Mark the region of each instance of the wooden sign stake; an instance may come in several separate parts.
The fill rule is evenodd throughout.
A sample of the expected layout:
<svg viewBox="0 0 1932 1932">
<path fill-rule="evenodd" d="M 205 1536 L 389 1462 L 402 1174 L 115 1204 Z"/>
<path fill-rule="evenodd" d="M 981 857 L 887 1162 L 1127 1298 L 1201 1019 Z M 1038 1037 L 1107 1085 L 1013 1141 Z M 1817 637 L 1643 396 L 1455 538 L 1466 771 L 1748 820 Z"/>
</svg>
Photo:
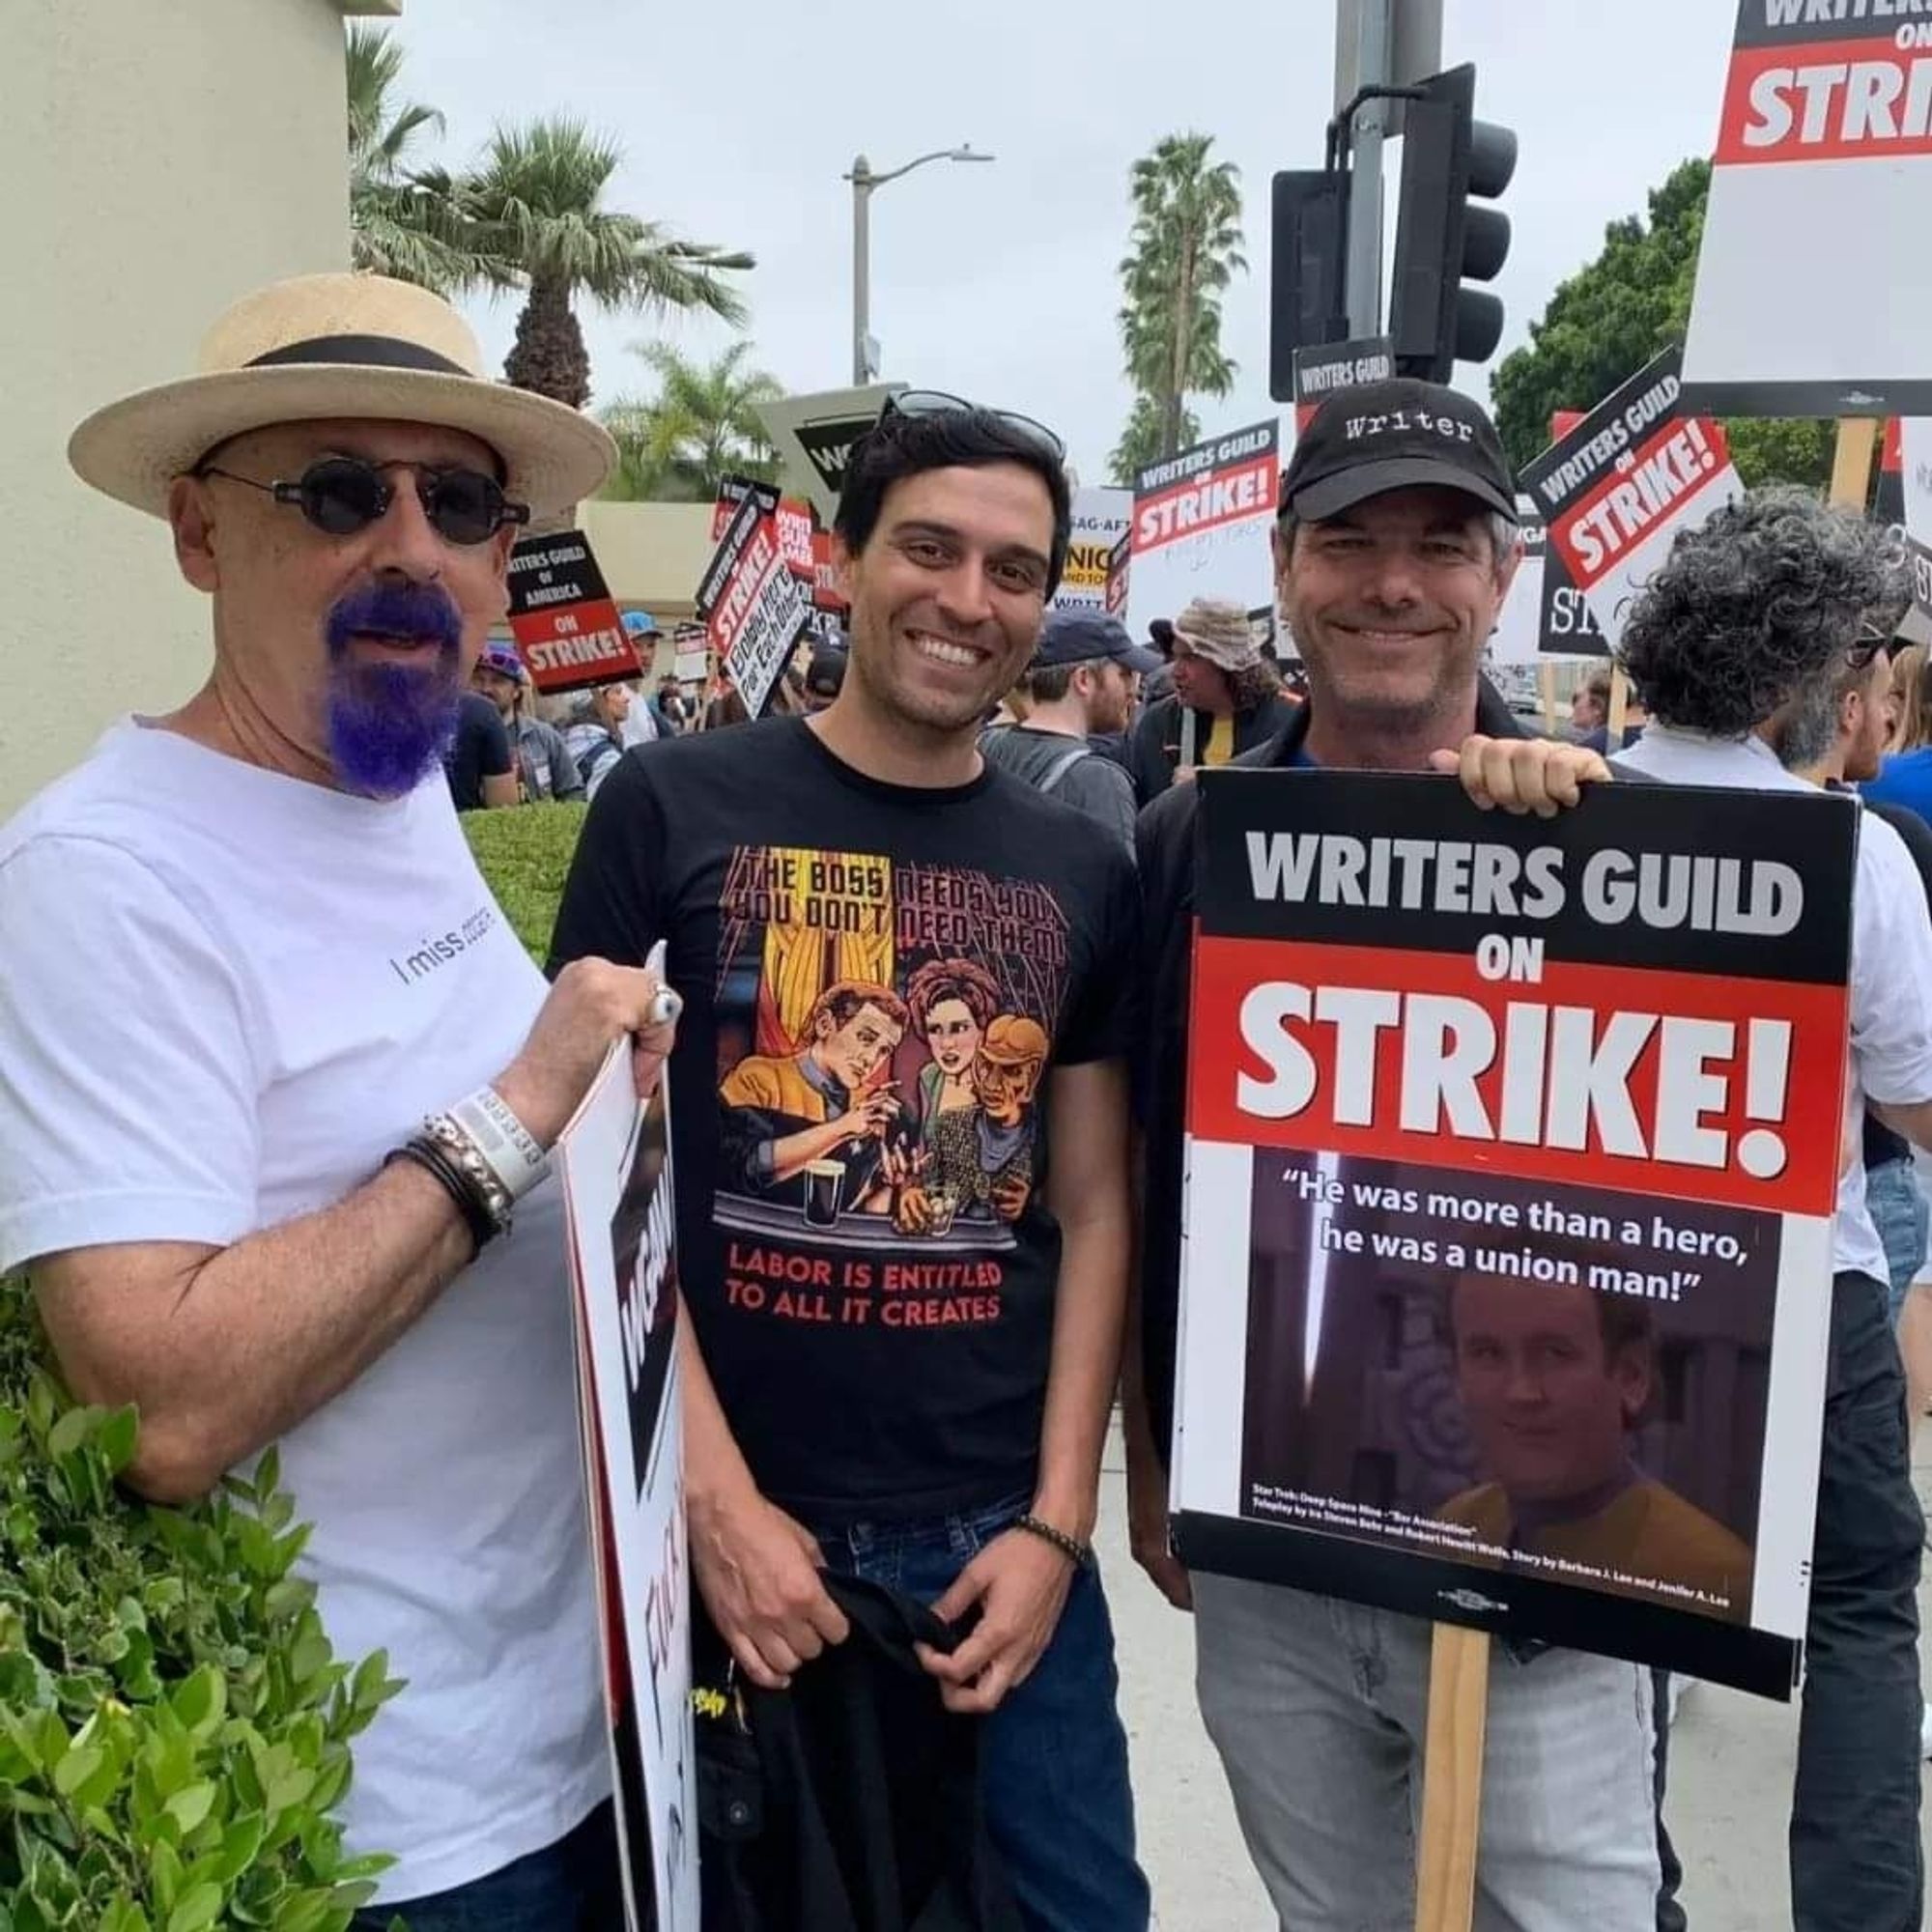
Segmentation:
<svg viewBox="0 0 1932 1932">
<path fill-rule="evenodd" d="M 1446 1624 L 1434 1626 L 1424 1776 L 1424 1796 L 1417 1865 L 1416 1932 L 1470 1932 L 1477 1861 L 1492 1638 L 1485 1633 Z"/>
<path fill-rule="evenodd" d="M 1876 418 L 1841 418 L 1837 425 L 1830 496 L 1831 501 L 1848 504 L 1862 511 L 1866 506 L 1880 424 Z"/>
<path fill-rule="evenodd" d="M 1547 661 L 1538 666 L 1538 683 L 1539 696 L 1546 731 L 1553 736 L 1557 729 L 1557 702 L 1555 689 L 1555 665 Z"/>
<path fill-rule="evenodd" d="M 1612 664 L 1608 709 L 1605 722 L 1607 754 L 1613 757 L 1622 747 L 1629 698 L 1629 682 L 1621 664 Z"/>
</svg>

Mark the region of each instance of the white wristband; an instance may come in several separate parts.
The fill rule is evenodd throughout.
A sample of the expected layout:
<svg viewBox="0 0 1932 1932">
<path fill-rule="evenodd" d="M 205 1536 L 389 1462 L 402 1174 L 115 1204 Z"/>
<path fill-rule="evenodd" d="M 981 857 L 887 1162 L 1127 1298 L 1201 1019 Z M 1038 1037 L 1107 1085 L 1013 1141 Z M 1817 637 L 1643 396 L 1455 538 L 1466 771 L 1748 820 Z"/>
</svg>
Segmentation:
<svg viewBox="0 0 1932 1932">
<path fill-rule="evenodd" d="M 494 1088 L 486 1085 L 447 1109 L 448 1116 L 466 1131 L 513 1201 L 525 1197 L 550 1174 L 550 1157 Z"/>
</svg>

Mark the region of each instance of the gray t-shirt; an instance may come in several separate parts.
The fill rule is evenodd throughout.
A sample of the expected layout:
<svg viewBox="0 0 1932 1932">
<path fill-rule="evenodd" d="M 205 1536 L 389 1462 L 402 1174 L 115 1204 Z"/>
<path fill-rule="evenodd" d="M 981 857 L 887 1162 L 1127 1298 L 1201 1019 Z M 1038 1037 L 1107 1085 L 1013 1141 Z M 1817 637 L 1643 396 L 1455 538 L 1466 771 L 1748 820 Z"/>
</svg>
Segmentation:
<svg viewBox="0 0 1932 1932">
<path fill-rule="evenodd" d="M 546 722 L 526 716 L 519 719 L 517 744 L 526 793 L 531 799 L 567 799 L 582 797 L 585 785 L 573 757 L 566 749 L 561 733 Z"/>
<path fill-rule="evenodd" d="M 1121 764 L 1094 751 L 1084 740 L 1022 725 L 995 725 L 981 736 L 981 750 L 988 758 L 1029 783 L 1098 820 L 1133 853 L 1136 805 L 1131 779 Z"/>
</svg>

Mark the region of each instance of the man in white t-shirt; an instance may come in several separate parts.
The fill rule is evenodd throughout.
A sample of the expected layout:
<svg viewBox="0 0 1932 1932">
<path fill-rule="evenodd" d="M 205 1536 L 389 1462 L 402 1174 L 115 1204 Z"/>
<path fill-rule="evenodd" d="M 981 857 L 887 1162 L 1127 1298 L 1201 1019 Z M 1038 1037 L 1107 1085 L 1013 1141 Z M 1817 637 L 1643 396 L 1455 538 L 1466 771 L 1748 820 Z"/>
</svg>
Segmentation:
<svg viewBox="0 0 1932 1932">
<path fill-rule="evenodd" d="M 1837 1199 L 1828 1380 L 1799 1757 L 1789 1839 L 1794 1919 L 1798 1932 L 1905 1932 L 1919 1925 L 1922 1902 L 1917 1588 L 1924 1526 L 1911 1480 L 1903 1373 L 1889 1319 L 1886 1254 L 1865 1204 L 1865 1174 L 1854 1142 Z M 1662 781 L 1813 793 L 1821 810 L 1858 810 L 1783 768 L 1775 747 L 1787 721 L 1837 687 L 1868 618 L 1894 621 L 1907 597 L 1902 566 L 1886 533 L 1850 509 L 1823 504 L 1798 489 L 1749 493 L 1676 542 L 1631 612 L 1620 644 L 1630 674 L 1646 692 L 1653 723 L 1621 761 Z M 1861 1120 L 1866 1099 L 1908 1140 L 1932 1148 L 1932 925 L 1918 874 L 1897 832 L 1868 811 L 1859 825 L 1851 978 L 1851 1119 Z"/>
<path fill-rule="evenodd" d="M 611 1922 L 614 1866 L 592 1574 L 583 1518 L 562 1210 L 546 1153 L 614 1040 L 633 1034 L 645 1085 L 670 1042 L 651 976 L 585 960 L 547 987 L 492 899 L 460 833 L 439 754 L 491 624 L 501 619 L 516 526 L 594 494 L 614 455 L 603 431 L 570 410 L 486 381 L 469 328 L 438 298 L 384 278 L 323 274 L 277 285 L 236 303 L 205 338 L 200 375 L 108 406 L 76 431 L 69 454 L 83 480 L 167 522 L 183 577 L 211 598 L 214 666 L 206 686 L 169 717 L 115 724 L 88 758 L 0 829 L 0 1269 L 27 1268 L 66 1377 L 85 1400 L 139 1406 L 141 1439 L 128 1481 L 156 1500 L 192 1498 L 278 1441 L 327 1636 L 352 1661 L 382 1647 L 405 1688 L 358 1741 L 345 1824 L 354 1850 L 395 1855 L 369 1923 L 552 1929 Z"/>
</svg>

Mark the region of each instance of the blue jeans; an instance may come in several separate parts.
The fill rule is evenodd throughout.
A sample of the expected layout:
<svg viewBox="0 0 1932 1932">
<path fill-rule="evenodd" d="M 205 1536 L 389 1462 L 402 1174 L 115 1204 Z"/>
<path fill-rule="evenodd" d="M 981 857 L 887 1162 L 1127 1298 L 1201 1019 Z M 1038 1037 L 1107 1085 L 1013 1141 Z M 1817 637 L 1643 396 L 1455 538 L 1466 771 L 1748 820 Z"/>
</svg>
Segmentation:
<svg viewBox="0 0 1932 1932">
<path fill-rule="evenodd" d="M 1919 1728 L 1921 1712 L 1917 1595 L 1924 1521 L 1911 1481 L 1904 1377 L 1881 1282 L 1843 1272 L 1833 1281 L 1826 1401 L 1796 1782 L 1788 1838 L 1795 1932 L 1918 1932 L 1922 1915 Z"/>
<path fill-rule="evenodd" d="M 436 1895 L 366 1909 L 352 1920 L 352 1932 L 384 1932 L 399 1917 L 411 1932 L 623 1932 L 624 1924 L 612 1806 L 608 1801 L 563 1839 L 484 1877 Z"/>
<path fill-rule="evenodd" d="M 1910 1158 L 1886 1161 L 1866 1169 L 1865 1202 L 1883 1244 L 1889 1278 L 1888 1302 L 1890 1321 L 1895 1327 L 1912 1282 L 1927 1254 L 1928 1209 Z"/>
<path fill-rule="evenodd" d="M 1149 1887 L 1137 1864 L 1125 1734 L 1117 1708 L 1118 1681 L 1110 1618 L 1097 1575 L 1076 1575 L 1058 1627 L 1031 1675 L 985 1720 L 980 1766 L 988 1831 L 1011 1879 L 1030 1932 L 1146 1932 L 1151 1912 Z M 861 1523 L 835 1529 L 815 1524 L 829 1566 L 928 1603 L 940 1597 L 975 1555 L 1029 1506 L 1025 1496 L 980 1512 L 911 1523 Z"/>
</svg>

